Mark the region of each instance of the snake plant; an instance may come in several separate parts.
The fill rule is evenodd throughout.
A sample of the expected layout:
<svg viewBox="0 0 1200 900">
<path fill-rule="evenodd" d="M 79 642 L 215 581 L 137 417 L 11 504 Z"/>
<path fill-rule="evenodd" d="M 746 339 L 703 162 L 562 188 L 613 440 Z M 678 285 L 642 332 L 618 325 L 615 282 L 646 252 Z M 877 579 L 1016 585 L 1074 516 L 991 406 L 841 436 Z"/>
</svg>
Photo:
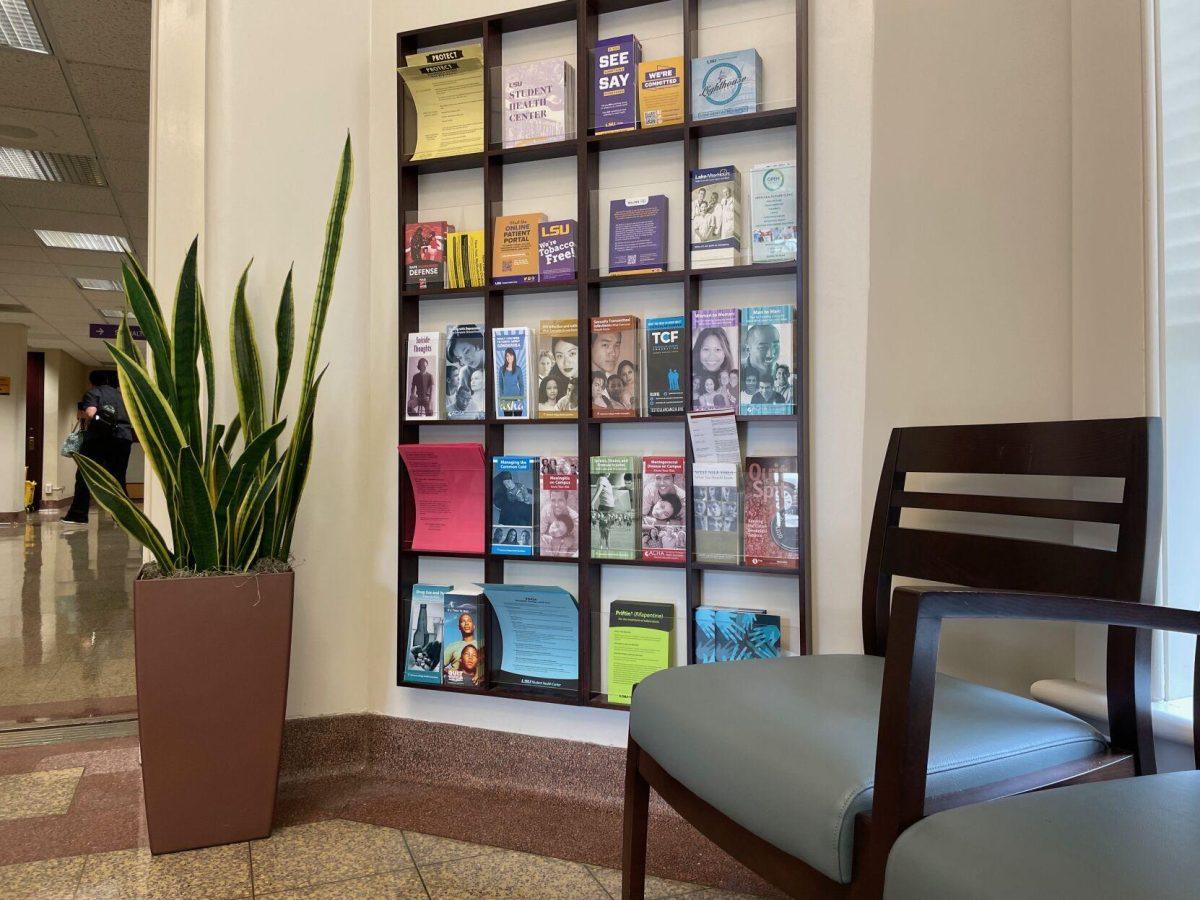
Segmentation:
<svg viewBox="0 0 1200 900">
<path fill-rule="evenodd" d="M 96 462 L 78 453 L 73 455 L 94 498 L 131 537 L 149 549 L 163 576 L 182 572 L 247 571 L 263 560 L 289 560 L 295 522 L 312 455 L 315 405 L 324 370 L 317 371 L 321 340 L 332 292 L 352 180 L 352 145 L 347 135 L 337 173 L 305 351 L 295 422 L 286 438 L 287 420 L 279 416 L 294 353 L 293 272 L 285 278 L 275 322 L 275 379 L 269 407 L 265 395 L 262 364 L 246 297 L 247 265 L 236 286 L 230 324 L 232 375 L 239 413 L 226 425 L 215 420 L 215 377 L 211 337 L 197 270 L 197 238 L 189 247 L 178 282 L 169 331 L 153 286 L 132 255 L 123 262 L 123 284 L 129 311 L 141 326 L 149 352 L 148 363 L 135 345 L 127 321 L 122 321 L 115 343 L 108 343 L 131 424 L 163 489 L 170 527 L 170 540 L 131 502 L 113 476 Z"/>
</svg>

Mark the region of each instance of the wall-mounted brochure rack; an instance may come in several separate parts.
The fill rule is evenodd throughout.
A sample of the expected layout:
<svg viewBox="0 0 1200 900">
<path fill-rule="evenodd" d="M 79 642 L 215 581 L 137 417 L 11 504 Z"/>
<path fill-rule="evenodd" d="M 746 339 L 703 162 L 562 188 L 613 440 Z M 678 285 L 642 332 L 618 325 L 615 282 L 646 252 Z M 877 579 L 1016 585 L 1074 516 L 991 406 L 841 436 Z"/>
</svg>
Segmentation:
<svg viewBox="0 0 1200 900">
<path fill-rule="evenodd" d="M 579 611 L 579 687 L 577 693 L 517 689 L 489 682 L 476 693 L 546 702 L 610 707 L 605 689 L 603 579 L 613 568 L 673 569 L 681 572 L 686 620 L 679 628 L 679 662 L 696 662 L 695 612 L 705 597 L 705 577 L 722 579 L 723 593 L 729 591 L 729 578 L 768 577 L 787 584 L 783 631 L 789 654 L 810 653 L 809 306 L 808 251 L 807 0 L 739 0 L 563 0 L 541 6 L 397 34 L 397 66 L 413 53 L 469 43 L 481 45 L 483 138 L 480 149 L 454 156 L 413 160 L 417 114 L 402 77 L 397 79 L 400 397 L 406 396 L 407 334 L 441 328 L 446 321 L 479 322 L 487 332 L 516 323 L 505 313 L 512 303 L 539 303 L 545 318 L 578 318 L 582 372 L 592 371 L 587 326 L 592 316 L 629 312 L 643 316 L 668 314 L 661 308 L 638 309 L 635 304 L 642 292 L 654 292 L 660 308 L 666 290 L 672 313 L 686 318 L 684 347 L 691 348 L 691 313 L 702 308 L 752 304 L 769 280 L 774 303 L 794 304 L 793 377 L 794 413 L 736 418 L 743 446 L 763 427 L 790 442 L 782 452 L 797 459 L 798 484 L 794 501 L 799 521 L 799 565 L 747 567 L 744 559 L 705 561 L 689 551 L 682 561 L 592 559 L 590 528 L 579 528 L 579 559 L 536 557 L 519 560 L 485 551 L 458 556 L 410 549 L 414 520 L 413 490 L 402 464 L 399 482 L 398 686 L 461 692 L 438 684 L 413 684 L 402 680 L 412 585 L 438 579 L 422 572 L 422 565 L 448 556 L 477 562 L 479 582 L 506 582 L 506 565 L 568 568 Z M 693 267 L 686 232 L 673 227 L 665 271 L 631 275 L 610 274 L 601 236 L 602 207 L 623 190 L 636 193 L 658 177 L 620 177 L 622 153 L 652 152 L 671 166 L 673 182 L 656 191 L 683 205 L 690 194 L 689 171 L 714 164 L 734 146 L 756 164 L 793 158 L 796 163 L 796 259 L 740 265 Z M 420 288 L 406 283 L 404 224 L 437 217 L 464 229 L 484 229 L 484 273 L 492 272 L 492 225 L 497 215 L 520 212 L 521 200 L 508 194 L 530 182 L 529 171 L 553 171 L 574 184 L 573 195 L 544 201 L 562 216 L 577 218 L 577 278 L 569 281 L 498 286 Z M 638 31 L 643 22 L 647 57 L 682 54 L 685 108 L 682 122 L 612 133 L 593 133 L 592 59 L 598 39 Z M 593 419 L 584 396 L 577 420 L 541 419 L 513 422 L 497 417 L 489 370 L 486 417 L 480 420 L 423 423 L 400 417 L 400 444 L 465 440 L 482 443 L 487 459 L 510 452 L 529 452 L 530 436 L 550 437 L 550 429 L 572 431 L 580 466 L 580 522 L 587 517 L 587 460 L 628 442 L 629 430 L 654 425 L 680 430 L 690 496 L 692 449 L 685 416 Z M 537 143 L 506 147 L 499 110 L 504 66 L 548 57 L 540 33 L 574 66 L 574 126 Z M 738 48 L 763 42 L 761 97 L 756 111 L 714 118 L 693 118 L 692 60 Z M 532 207 L 553 191 L 537 184 L 524 193 Z M 688 531 L 694 535 L 695 502 L 688 504 Z M 691 381 L 691 351 L 685 354 L 684 384 Z M 487 479 L 485 510 L 491 506 L 491 478 Z M 455 303 L 464 312 L 447 319 Z M 751 21 L 760 5 L 762 22 Z"/>
</svg>

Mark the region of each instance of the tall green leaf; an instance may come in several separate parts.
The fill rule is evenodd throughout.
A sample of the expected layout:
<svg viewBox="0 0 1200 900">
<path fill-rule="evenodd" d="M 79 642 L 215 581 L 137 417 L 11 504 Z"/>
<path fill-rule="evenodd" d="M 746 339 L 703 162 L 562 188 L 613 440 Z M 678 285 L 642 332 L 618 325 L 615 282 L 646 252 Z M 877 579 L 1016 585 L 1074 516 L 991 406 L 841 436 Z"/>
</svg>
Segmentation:
<svg viewBox="0 0 1200 900">
<path fill-rule="evenodd" d="M 276 349 L 277 363 L 272 418 L 278 418 L 291 367 L 294 347 L 294 327 L 293 266 L 288 270 L 281 296 L 275 324 Z"/>
<path fill-rule="evenodd" d="M 275 442 L 286 426 L 286 420 L 281 420 L 268 428 L 247 445 L 243 452 L 233 464 L 224 480 L 220 491 L 216 499 L 215 508 L 218 526 L 222 528 L 227 526 L 253 484 L 260 467 Z"/>
<path fill-rule="evenodd" d="M 205 417 L 204 432 L 207 437 L 204 449 L 206 469 L 210 463 L 214 447 L 221 439 L 215 435 L 215 373 L 211 335 L 201 287 L 197 283 L 198 313 L 200 332 L 200 346 L 205 372 L 206 413 Z"/>
<path fill-rule="evenodd" d="M 220 555 L 218 547 L 218 533 L 212 500 L 197 457 L 192 447 L 184 446 L 179 453 L 178 462 L 181 519 L 197 569 L 201 571 L 216 569 L 220 563 Z"/>
<path fill-rule="evenodd" d="M 160 306 L 153 290 L 137 262 L 131 255 L 127 255 L 122 265 L 122 276 L 127 300 L 146 339 L 159 388 L 167 398 L 174 400 L 175 392 L 172 370 L 172 346 Z"/>
<path fill-rule="evenodd" d="M 197 360 L 201 338 L 197 265 L 198 238 L 192 240 L 179 276 L 175 300 L 173 322 L 172 371 L 176 393 L 173 408 L 183 428 L 186 441 L 190 446 L 203 448 L 203 436 L 199 409 L 200 389 Z"/>
<path fill-rule="evenodd" d="M 269 501 L 273 497 L 283 466 L 281 458 L 269 467 L 265 476 L 252 492 L 248 494 L 237 511 L 235 525 L 233 532 L 236 536 L 236 549 L 232 562 L 235 567 L 241 569 L 248 568 L 253 562 L 265 531 L 264 513 Z"/>
<path fill-rule="evenodd" d="M 320 385 L 327 367 L 317 377 L 311 388 L 302 392 L 301 405 L 286 456 L 286 464 L 277 493 L 274 533 L 270 543 L 270 554 L 280 559 L 288 559 L 295 518 L 306 481 L 312 449 L 315 406 Z"/>
<path fill-rule="evenodd" d="M 126 311 L 118 328 L 117 337 L 117 347 L 134 359 L 144 367 L 145 365 L 142 355 L 133 338 L 129 323 L 129 318 L 128 311 Z"/>
<path fill-rule="evenodd" d="M 245 433 L 245 440 L 250 441 L 261 432 L 263 425 L 263 391 L 261 363 L 252 321 L 246 301 L 245 288 L 251 262 L 242 273 L 237 286 L 231 317 L 231 358 L 233 363 L 234 384 L 238 402 L 242 429 Z"/>
<path fill-rule="evenodd" d="M 111 343 L 105 343 L 118 368 L 123 396 L 127 390 L 138 406 L 147 433 L 145 437 L 139 432 L 139 439 L 147 440 L 165 451 L 168 464 L 167 472 L 169 477 L 170 461 L 176 458 L 185 441 L 184 433 L 167 400 L 155 384 L 151 381 L 147 372 L 137 361 Z"/>
<path fill-rule="evenodd" d="M 119 526 L 150 551 L 162 571 L 169 574 L 175 570 L 173 555 L 159 531 L 128 497 L 116 479 L 98 463 L 76 452 L 72 456 L 87 484 L 92 497 L 103 508 L 113 516 Z"/>
<path fill-rule="evenodd" d="M 317 365 L 320 345 L 334 283 L 343 238 L 345 217 L 353 180 L 353 159 L 350 135 L 347 133 L 335 182 L 334 195 L 327 221 L 322 258 L 310 324 L 302 383 L 307 387 L 313 386 Z"/>
</svg>

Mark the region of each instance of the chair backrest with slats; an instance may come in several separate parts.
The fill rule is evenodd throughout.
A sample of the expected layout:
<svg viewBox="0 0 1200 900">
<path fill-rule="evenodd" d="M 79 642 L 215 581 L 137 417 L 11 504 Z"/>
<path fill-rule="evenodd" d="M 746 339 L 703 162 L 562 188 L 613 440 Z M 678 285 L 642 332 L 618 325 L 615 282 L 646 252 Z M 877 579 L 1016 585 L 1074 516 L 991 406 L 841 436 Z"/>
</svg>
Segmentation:
<svg viewBox="0 0 1200 900">
<path fill-rule="evenodd" d="M 1162 499 L 1161 422 L 1155 418 L 903 428 L 893 430 L 884 462 L 873 515 L 864 580 L 863 627 L 865 652 L 876 655 L 885 654 L 892 580 L 898 576 L 983 590 L 1000 590 L 1082 595 L 1133 602 L 1153 602 L 1156 588 Z M 1060 542 L 901 526 L 902 509 L 991 514 L 1080 523 L 1101 523 L 1118 528 L 1115 550 L 1099 549 Z M 1069 478 L 1123 478 L 1122 499 L 1112 502 L 906 490 L 906 476 L 917 472 L 951 475 L 1036 475 Z M 1114 660 L 1114 644 L 1110 639 L 1109 666 L 1132 664 L 1133 644 L 1127 641 L 1130 660 Z"/>
</svg>

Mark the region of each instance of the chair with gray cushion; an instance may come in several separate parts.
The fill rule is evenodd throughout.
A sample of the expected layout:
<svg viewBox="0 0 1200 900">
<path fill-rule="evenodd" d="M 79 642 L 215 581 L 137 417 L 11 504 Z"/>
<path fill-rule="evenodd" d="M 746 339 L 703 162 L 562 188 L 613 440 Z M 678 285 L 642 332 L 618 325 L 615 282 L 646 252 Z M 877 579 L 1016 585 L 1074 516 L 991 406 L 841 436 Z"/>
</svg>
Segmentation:
<svg viewBox="0 0 1200 900">
<path fill-rule="evenodd" d="M 885 900 L 1052 898 L 1059 900 L 1094 900 L 1098 898 L 1194 898 L 1200 891 L 1200 773 L 1194 770 L 1056 787 L 928 814 L 915 791 L 900 806 L 896 823 L 903 829 L 891 849 L 886 866 Z M 889 723 L 889 738 L 917 765 L 927 746 L 933 759 L 929 730 L 930 709 L 936 730 L 941 686 L 927 675 L 934 669 L 939 623 L 949 617 L 1040 618 L 1165 629 L 1200 635 L 1200 613 L 1165 608 L 1139 607 L 1092 599 L 906 592 L 895 600 L 905 619 L 889 649 L 885 691 L 914 698 L 897 704 L 904 712 Z M 909 779 L 897 764 L 880 774 L 880 784 L 898 784 Z M 1200 745 L 1197 741 L 1196 763 L 1200 767 Z M 1200 722 L 1200 704 L 1192 712 Z"/>
<path fill-rule="evenodd" d="M 1140 605 L 1154 598 L 1159 533 L 1161 433 L 1158 419 L 1140 419 L 895 429 L 887 449 L 872 521 L 862 599 L 864 655 L 792 657 L 667 669 L 645 679 L 633 694 L 627 762 L 623 859 L 623 897 L 643 897 L 648 793 L 651 786 L 713 842 L 792 896 L 879 895 L 884 865 L 896 829 L 875 827 L 893 800 L 875 790 L 877 765 L 893 751 L 880 743 L 881 690 L 888 643 L 892 579 L 900 576 L 979 589 L 1091 595 Z M 1149 640 L 1135 632 L 1114 628 L 1109 641 L 1109 702 L 1113 713 L 1111 741 L 1081 720 L 1035 701 L 939 674 L 926 774 L 937 806 L 1017 793 L 1075 777 L 1104 777 L 1154 770 L 1153 743 L 1139 739 L 1138 719 L 1148 715 Z M 1123 478 L 1122 500 L 1110 502 L 905 490 L 908 473 Z M 901 509 L 1032 517 L 1058 526 L 1061 543 L 901 525 Z M 1118 530 L 1114 549 L 1092 549 L 1069 542 L 1076 522 L 1105 524 Z"/>
</svg>

